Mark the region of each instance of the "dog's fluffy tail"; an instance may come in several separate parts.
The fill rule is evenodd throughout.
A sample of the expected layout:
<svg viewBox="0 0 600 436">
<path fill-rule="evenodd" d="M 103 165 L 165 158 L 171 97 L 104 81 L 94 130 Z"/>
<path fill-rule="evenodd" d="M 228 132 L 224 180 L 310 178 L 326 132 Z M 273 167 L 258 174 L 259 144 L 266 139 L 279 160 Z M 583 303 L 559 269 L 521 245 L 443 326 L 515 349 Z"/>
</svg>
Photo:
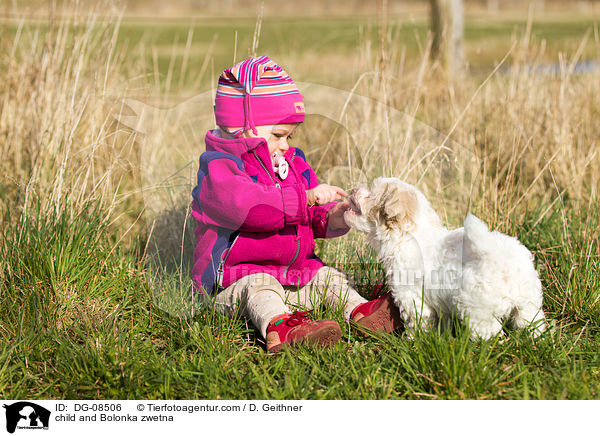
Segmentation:
<svg viewBox="0 0 600 436">
<path fill-rule="evenodd" d="M 485 242 L 490 232 L 489 231 L 487 224 L 478 218 L 471 214 L 468 214 L 464 222 L 464 248 L 467 253 L 480 254 L 484 251 L 486 246 Z"/>
</svg>

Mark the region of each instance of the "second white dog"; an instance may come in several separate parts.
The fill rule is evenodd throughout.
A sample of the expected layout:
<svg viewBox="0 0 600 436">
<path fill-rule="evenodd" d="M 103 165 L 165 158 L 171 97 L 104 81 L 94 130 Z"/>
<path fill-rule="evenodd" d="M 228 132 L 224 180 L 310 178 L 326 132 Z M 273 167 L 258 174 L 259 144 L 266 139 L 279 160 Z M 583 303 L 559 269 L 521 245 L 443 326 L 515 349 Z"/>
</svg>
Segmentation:
<svg viewBox="0 0 600 436">
<path fill-rule="evenodd" d="M 387 274 L 388 281 L 409 335 L 419 325 L 425 329 L 437 320 L 447 320 L 454 316 L 469 324 L 473 338 L 488 339 L 501 332 L 504 320 L 509 320 L 512 327 L 521 329 L 533 323 L 533 333 L 537 335 L 546 328 L 542 306 L 542 287 L 530 251 L 515 238 L 496 231 L 490 232 L 486 224 L 471 214 L 466 217 L 463 228 L 448 231 L 423 194 L 415 187 L 395 178 L 379 178 L 374 180 L 371 190 L 364 186 L 354 189 L 349 198 L 351 209 L 345 213 L 345 220 L 349 226 L 367 234 L 368 241 L 377 252 Z"/>
</svg>

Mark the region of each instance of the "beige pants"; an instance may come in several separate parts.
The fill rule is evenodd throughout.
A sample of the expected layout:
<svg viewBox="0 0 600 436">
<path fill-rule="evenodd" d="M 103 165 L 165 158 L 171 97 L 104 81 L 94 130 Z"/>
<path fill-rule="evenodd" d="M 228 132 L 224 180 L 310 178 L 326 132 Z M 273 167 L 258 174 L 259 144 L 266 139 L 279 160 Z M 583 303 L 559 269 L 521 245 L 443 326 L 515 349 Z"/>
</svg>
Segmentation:
<svg viewBox="0 0 600 436">
<path fill-rule="evenodd" d="M 255 327 L 259 329 L 263 337 L 266 337 L 266 332 L 269 322 L 276 316 L 296 310 L 309 310 L 319 305 L 323 302 L 332 306 L 343 305 L 347 320 L 355 307 L 367 301 L 357 293 L 345 273 L 334 268 L 328 267 L 322 267 L 313 278 L 304 287 L 283 286 L 271 275 L 263 273 L 248 275 L 232 284 L 217 295 L 215 302 L 216 310 L 226 315 L 233 316 L 238 313 L 250 319 Z"/>
</svg>

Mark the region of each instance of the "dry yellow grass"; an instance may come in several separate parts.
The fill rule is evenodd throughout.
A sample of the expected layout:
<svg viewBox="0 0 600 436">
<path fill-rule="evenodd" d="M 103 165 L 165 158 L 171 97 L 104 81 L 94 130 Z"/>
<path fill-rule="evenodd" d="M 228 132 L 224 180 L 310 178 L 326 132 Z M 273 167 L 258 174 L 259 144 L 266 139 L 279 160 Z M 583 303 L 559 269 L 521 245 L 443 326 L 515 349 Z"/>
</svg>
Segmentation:
<svg viewBox="0 0 600 436">
<path fill-rule="evenodd" d="M 120 72 L 124 58 L 124 50 L 116 45 L 118 18 L 110 23 L 99 23 L 93 15 L 86 19 L 49 22 L 44 25 L 27 25 L 22 21 L 14 34 L 5 29 L 4 47 L 0 62 L 3 78 L 0 90 L 2 109 L 0 116 L 0 147 L 3 194 L 0 200 L 0 206 L 15 216 L 21 212 L 25 214 L 38 201 L 44 211 L 56 210 L 77 211 L 87 200 L 96 199 L 104 201 L 109 212 L 117 199 L 121 180 L 131 162 L 134 141 L 130 131 L 123 135 L 115 129 L 114 117 L 115 103 L 125 90 Z"/>
<path fill-rule="evenodd" d="M 576 75 L 573 68 L 586 45 L 599 45 L 593 37 L 583 40 L 578 51 L 561 57 L 556 75 L 534 70 L 540 49 L 526 37 L 515 42 L 503 61 L 483 82 L 467 76 L 448 78 L 430 63 L 426 45 L 417 69 L 406 67 L 404 53 L 391 34 L 382 34 L 379 42 L 366 39 L 345 66 L 359 73 L 359 79 L 351 90 L 339 90 L 321 85 L 301 83 L 310 115 L 296 141 L 304 149 L 323 180 L 349 187 L 379 175 L 395 175 L 420 186 L 450 223 L 458 224 L 469 208 L 501 227 L 510 216 L 517 220 L 533 208 L 557 208 L 568 198 L 578 200 L 569 207 L 594 201 L 598 186 L 599 90 L 598 70 Z M 119 223 L 117 234 L 126 232 L 145 208 L 155 214 L 177 204 L 185 204 L 205 130 L 212 127 L 210 91 L 178 105 L 171 103 L 174 91 L 188 91 L 180 86 L 167 95 L 156 86 L 156 79 L 136 75 L 145 69 L 129 57 L 137 48 L 118 46 L 119 17 L 100 23 L 92 13 L 87 19 L 77 18 L 49 23 L 49 31 L 21 23 L 15 35 L 5 39 L 0 66 L 5 76 L 0 88 L 3 103 L 0 118 L 3 193 L 0 205 L 13 214 L 28 210 L 38 200 L 45 210 L 75 209 L 89 198 L 104 200 L 108 216 L 128 216 Z M 128 95 L 140 95 L 141 88 L 148 101 L 163 103 L 164 110 L 150 109 L 151 122 L 119 124 L 114 120 L 122 115 L 140 115 L 140 108 L 122 104 Z M 185 166 L 185 177 L 177 179 L 176 198 L 163 202 L 164 182 Z M 299 83 L 302 77 L 294 73 L 294 64 L 305 63 L 302 57 L 285 66 Z M 306 56 L 306 67 L 325 60 Z"/>
</svg>

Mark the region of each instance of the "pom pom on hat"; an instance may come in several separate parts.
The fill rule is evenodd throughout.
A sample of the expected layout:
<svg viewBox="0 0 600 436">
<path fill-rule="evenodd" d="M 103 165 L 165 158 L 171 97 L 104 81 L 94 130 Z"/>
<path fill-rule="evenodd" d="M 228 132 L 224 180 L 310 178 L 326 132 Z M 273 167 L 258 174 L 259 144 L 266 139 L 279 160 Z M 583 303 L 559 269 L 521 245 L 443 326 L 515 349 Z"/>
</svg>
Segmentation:
<svg viewBox="0 0 600 436">
<path fill-rule="evenodd" d="M 252 129 L 256 135 L 255 125 L 268 125 L 303 122 L 305 113 L 303 99 L 297 87 L 287 73 L 278 65 L 266 56 L 245 60 L 226 70 L 219 77 L 215 101 L 215 116 L 217 125 L 226 127 L 243 126 L 243 130 Z"/>
</svg>

